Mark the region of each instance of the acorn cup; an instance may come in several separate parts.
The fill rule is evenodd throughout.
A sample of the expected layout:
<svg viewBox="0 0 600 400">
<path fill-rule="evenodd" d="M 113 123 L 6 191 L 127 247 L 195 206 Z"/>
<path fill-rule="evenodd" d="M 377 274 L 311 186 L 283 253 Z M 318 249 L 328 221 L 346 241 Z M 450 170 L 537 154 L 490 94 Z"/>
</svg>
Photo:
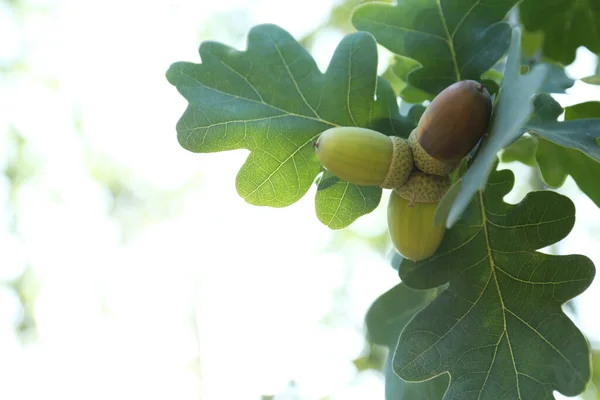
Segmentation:
<svg viewBox="0 0 600 400">
<path fill-rule="evenodd" d="M 391 189 L 403 185 L 410 175 L 413 169 L 413 160 L 410 148 L 406 140 L 400 137 L 388 136 L 376 131 L 364 128 L 354 127 L 335 127 L 327 130 L 322 133 L 314 144 L 316 155 L 320 163 L 332 174 L 343 180 L 357 185 L 374 186 Z"/>
<path fill-rule="evenodd" d="M 434 219 L 435 211 L 441 199 L 450 186 L 449 177 L 432 175 L 417 171 L 413 173 L 404 185 L 391 192 L 387 210 L 388 230 L 395 249 L 406 258 L 415 261 L 422 261 L 432 256 L 436 251 L 441 243 L 446 229 L 444 224 L 434 225 Z"/>
<path fill-rule="evenodd" d="M 469 80 L 464 80 L 451 85 L 438 94 L 422 115 L 416 128 L 411 132 L 408 141 L 412 151 L 415 164 L 418 169 L 429 174 L 446 175 L 456 168 L 461 159 L 471 151 L 487 130 L 492 110 L 492 103 L 490 95 L 483 85 L 475 81 Z"/>
</svg>

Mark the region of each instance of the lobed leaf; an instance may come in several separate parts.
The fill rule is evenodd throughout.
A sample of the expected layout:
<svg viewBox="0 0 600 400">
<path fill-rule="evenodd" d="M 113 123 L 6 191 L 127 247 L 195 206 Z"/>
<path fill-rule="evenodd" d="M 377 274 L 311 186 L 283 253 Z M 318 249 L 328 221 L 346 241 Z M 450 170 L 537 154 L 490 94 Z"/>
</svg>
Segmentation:
<svg viewBox="0 0 600 400">
<path fill-rule="evenodd" d="M 335 126 L 358 126 L 374 129 L 389 135 L 407 136 L 415 124 L 399 115 L 396 97 L 389 84 L 377 76 L 377 55 L 376 42 L 370 34 L 361 32 L 346 36 L 338 46 L 325 73 L 320 72 L 315 62 L 306 50 L 284 30 L 274 25 L 258 25 L 249 32 L 247 51 L 238 51 L 219 43 L 205 42 L 200 47 L 201 64 L 182 62 L 174 63 L 167 72 L 167 78 L 188 102 L 188 106 L 177 125 L 178 140 L 182 147 L 194 152 L 212 152 L 245 148 L 251 152 L 236 178 L 237 192 L 250 204 L 265 206 L 282 207 L 292 204 L 304 195 L 321 170 L 312 145 L 322 131 Z M 332 229 L 346 226 L 362 214 L 371 211 L 381 189 L 366 189 L 346 184 L 347 190 L 318 190 L 316 202 L 318 218 L 330 222 Z M 332 201 L 336 201 L 348 211 L 331 215 Z M 369 204 L 365 205 L 364 192 L 369 192 Z"/>
<path fill-rule="evenodd" d="M 531 32 L 542 31 L 544 35 L 543 48 L 544 55 L 565 65 L 572 63 L 575 58 L 576 51 L 579 46 L 585 46 L 594 53 L 600 53 L 600 4 L 596 1 L 584 0 L 580 1 L 566 0 L 525 0 L 519 4 L 520 18 L 525 28 Z"/>
<path fill-rule="evenodd" d="M 580 147 L 585 147 L 588 151 L 583 152 L 575 148 L 565 147 L 540 136 L 531 137 L 527 138 L 529 145 L 526 149 L 523 145 L 524 141 L 518 141 L 506 149 L 502 156 L 504 161 L 519 161 L 533 166 L 537 165 L 546 184 L 552 187 L 557 188 L 563 185 L 567 176 L 571 175 L 578 186 L 596 204 L 600 207 L 600 187 L 597 180 L 600 175 L 600 163 L 586 154 L 600 147 L 593 141 L 594 133 L 599 131 L 600 121 L 600 102 L 587 102 L 565 108 L 565 121 L 571 121 L 581 119 L 587 122 L 583 129 L 556 120 L 563 111 L 562 107 L 548 94 L 539 94 L 534 101 L 536 111 L 528 125 L 533 127 L 533 134 L 537 133 L 535 124 L 543 123 L 562 128 L 558 130 L 553 130 L 554 135 L 560 135 L 561 129 L 569 129 L 567 138 L 573 137 L 578 140 L 592 133 L 592 140 L 588 139 L 586 143 L 578 142 Z M 591 124 L 592 129 L 585 129 Z M 530 163 L 533 155 L 534 162 Z"/>
<path fill-rule="evenodd" d="M 561 240 L 571 231 L 575 220 L 574 204 L 567 197 L 548 191 L 530 193 L 517 205 L 506 204 L 502 199 L 512 188 L 514 181 L 512 172 L 504 170 L 491 173 L 485 192 L 479 190 L 460 221 L 446 235 L 436 255 L 418 264 L 404 259 L 398 268 L 403 282 L 413 288 L 428 289 L 449 283 L 448 288 L 410 320 L 402 332 L 396 348 L 393 364 L 394 371 L 403 379 L 417 382 L 448 372 L 452 379 L 443 400 L 553 399 L 554 389 L 567 396 L 573 396 L 583 391 L 590 378 L 590 348 L 584 336 L 562 311 L 561 305 L 582 292 L 591 284 L 595 271 L 592 262 L 582 255 L 549 255 L 534 251 Z"/>
<path fill-rule="evenodd" d="M 353 12 L 352 21 L 356 29 L 371 32 L 380 44 L 400 56 L 414 60 L 419 65 L 411 65 L 403 70 L 407 73 L 405 82 L 414 88 L 434 96 L 454 82 L 466 79 L 479 80 L 482 74 L 488 70 L 506 53 L 510 40 L 511 28 L 506 22 L 502 22 L 509 10 L 516 4 L 518 0 L 496 0 L 492 2 L 484 2 L 476 0 L 404 0 L 395 5 L 380 3 L 368 3 L 360 6 Z"/>
</svg>

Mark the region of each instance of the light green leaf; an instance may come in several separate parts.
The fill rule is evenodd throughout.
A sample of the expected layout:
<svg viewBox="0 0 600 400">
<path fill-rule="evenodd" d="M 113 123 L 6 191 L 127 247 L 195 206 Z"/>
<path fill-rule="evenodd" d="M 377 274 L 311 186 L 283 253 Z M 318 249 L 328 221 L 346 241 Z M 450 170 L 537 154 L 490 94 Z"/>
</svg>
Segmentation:
<svg viewBox="0 0 600 400">
<path fill-rule="evenodd" d="M 571 64 L 575 60 L 576 51 L 579 46 L 585 46 L 594 53 L 600 53 L 600 8 L 596 1 L 583 0 L 579 1 L 569 0 L 524 0 L 520 5 L 520 18 L 525 28 L 529 31 L 534 32 L 540 30 L 544 33 L 543 50 L 544 55 L 565 65 Z"/>
<path fill-rule="evenodd" d="M 399 115 L 396 98 L 390 86 L 382 79 L 377 78 L 377 55 L 376 42 L 371 35 L 361 32 L 346 36 L 339 45 L 326 72 L 321 73 L 313 59 L 304 48 L 285 31 L 275 25 L 260 25 L 250 30 L 247 51 L 238 51 L 216 42 L 204 42 L 200 48 L 201 64 L 182 62 L 174 63 L 167 72 L 167 78 L 188 102 L 188 107 L 177 125 L 179 144 L 192 152 L 212 152 L 244 148 L 252 151 L 235 180 L 238 193 L 250 204 L 278 207 L 288 206 L 302 197 L 321 170 L 312 145 L 321 132 L 333 126 L 359 126 L 377 130 L 389 135 L 407 136 L 415 125 Z M 363 203 L 363 189 L 353 188 L 339 202 L 354 211 L 330 217 L 335 227 L 350 224 L 357 216 L 357 204 Z M 317 195 L 326 197 L 316 203 L 325 208 L 316 212 L 322 216 L 331 211 L 331 192 L 320 190 Z M 371 210 L 370 205 L 363 210 Z"/>
<path fill-rule="evenodd" d="M 510 170 L 491 173 L 485 192 L 480 190 L 456 226 L 447 233 L 437 253 L 431 258 L 418 263 L 404 260 L 399 269 L 402 280 L 408 286 L 419 289 L 430 289 L 449 283 L 449 287 L 410 320 L 402 332 L 396 348 L 393 365 L 394 371 L 402 378 L 409 381 L 421 381 L 448 371 L 452 379 L 443 400 L 504 400 L 552 400 L 554 390 L 568 396 L 574 396 L 583 391 L 590 379 L 590 348 L 584 336 L 562 311 L 561 305 L 586 290 L 596 273 L 593 264 L 587 257 L 579 255 L 548 255 L 535 251 L 563 239 L 571 230 L 575 220 L 575 208 L 569 198 L 550 191 L 530 192 L 521 203 L 512 206 L 501 199 L 512 189 L 514 177 Z"/>
<path fill-rule="evenodd" d="M 593 75 L 580 79 L 584 82 L 590 84 L 596 85 L 600 85 L 600 75 L 596 74 L 597 75 Z"/>
<path fill-rule="evenodd" d="M 427 100 L 431 100 L 434 96 L 423 91 L 415 87 L 408 83 L 410 73 L 416 69 L 420 68 L 420 64 L 411 58 L 399 56 L 395 56 L 394 61 L 391 67 L 394 73 L 404 84 L 404 85 L 399 94 L 402 99 L 407 102 L 416 104 L 421 103 Z"/>
<path fill-rule="evenodd" d="M 533 110 L 532 97 L 539 89 L 546 76 L 546 67 L 542 65 L 536 65 L 527 75 L 521 76 L 519 72 L 521 56 L 520 41 L 520 31 L 516 28 L 513 33 L 512 41 L 507 60 L 504 77 L 493 113 L 489 135 L 485 136 L 480 145 L 477 156 L 467 172 L 455 183 L 460 189 L 452 189 L 453 193 L 459 192 L 456 196 L 443 197 L 439 208 L 449 210 L 446 226 L 451 227 L 457 222 L 477 191 L 484 188 L 489 174 L 496 160 L 496 156 L 499 151 L 517 139 L 523 132 L 523 125 L 529 118 Z"/>
<path fill-rule="evenodd" d="M 385 386 L 386 400 L 408 400 L 421 399 L 434 400 L 441 399 L 448 386 L 448 375 L 444 374 L 426 382 L 418 383 L 412 383 L 404 381 L 395 374 L 392 369 L 393 350 L 404 327 L 414 315 L 433 300 L 441 291 L 440 289 L 420 290 L 412 289 L 401 283 L 379 297 L 371 306 L 366 317 L 366 321 L 369 338 L 375 343 L 390 348 L 392 352 L 389 353 L 385 367 Z"/>
<path fill-rule="evenodd" d="M 369 213 L 375 209 L 380 201 L 382 192 L 380 188 L 371 186 L 358 186 L 339 179 L 325 171 L 320 181 L 318 187 L 318 193 L 315 199 L 316 210 L 317 216 L 322 223 L 333 229 L 340 229 L 348 226 L 348 221 L 353 221 L 360 216 Z"/>
<path fill-rule="evenodd" d="M 537 138 L 530 136 L 522 136 L 502 152 L 501 160 L 507 163 L 517 161 L 529 166 L 532 167 L 536 166 L 536 159 L 535 157 L 538 144 L 537 142 Z"/>
<path fill-rule="evenodd" d="M 483 73 L 488 70 L 505 54 L 509 44 L 511 29 L 507 23 L 502 22 L 508 12 L 517 2 L 516 0 L 495 0 L 493 4 L 475 0 L 404 0 L 395 5 L 376 3 L 370 3 L 359 6 L 354 12 L 352 21 L 357 29 L 367 31 L 373 34 L 379 43 L 398 55 L 412 59 L 419 63 L 420 67 L 410 71 L 406 82 L 412 86 L 431 95 L 435 95 L 454 82 L 466 79 L 478 80 Z"/>
</svg>

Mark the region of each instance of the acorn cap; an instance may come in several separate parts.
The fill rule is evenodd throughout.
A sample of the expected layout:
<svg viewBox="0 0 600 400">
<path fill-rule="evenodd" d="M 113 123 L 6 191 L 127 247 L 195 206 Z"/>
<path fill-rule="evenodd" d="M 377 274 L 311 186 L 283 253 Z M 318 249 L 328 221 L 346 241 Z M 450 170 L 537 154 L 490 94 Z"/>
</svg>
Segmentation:
<svg viewBox="0 0 600 400">
<path fill-rule="evenodd" d="M 458 163 L 445 163 L 434 158 L 429 155 L 418 142 L 416 137 L 417 133 L 416 129 L 411 132 L 411 133 L 408 139 L 408 143 L 411 149 L 415 166 L 421 171 L 430 174 L 445 176 L 455 169 Z"/>
<path fill-rule="evenodd" d="M 492 103 L 490 95 L 484 86 L 478 82 L 471 80 L 465 80 L 454 83 L 439 93 L 427 108 L 421 117 L 416 130 L 416 140 L 426 153 L 437 160 L 450 165 L 456 165 L 464 156 L 468 154 L 481 138 L 487 129 L 492 111 Z"/>
<path fill-rule="evenodd" d="M 386 177 L 381 185 L 382 188 L 391 189 L 401 186 L 407 181 L 413 169 L 413 160 L 411 148 L 405 139 L 395 136 L 391 136 L 393 147 L 393 157 Z"/>
<path fill-rule="evenodd" d="M 450 186 L 450 182 L 447 176 L 430 175 L 416 170 L 408 179 L 405 184 L 395 189 L 399 196 L 407 200 L 412 204 L 419 203 L 438 203 Z"/>
</svg>

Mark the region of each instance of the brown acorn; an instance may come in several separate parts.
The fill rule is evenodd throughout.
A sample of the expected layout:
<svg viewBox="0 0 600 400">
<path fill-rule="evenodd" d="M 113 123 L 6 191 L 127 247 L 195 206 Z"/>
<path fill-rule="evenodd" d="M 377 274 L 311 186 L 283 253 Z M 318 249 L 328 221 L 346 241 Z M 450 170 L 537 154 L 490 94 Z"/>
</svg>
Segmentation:
<svg viewBox="0 0 600 400">
<path fill-rule="evenodd" d="M 476 81 L 464 80 L 451 85 L 438 94 L 425 111 L 421 117 L 417 127 L 410 135 L 409 140 L 415 164 L 418 169 L 429 174 L 445 175 L 452 171 L 463 157 L 469 153 L 481 138 L 487 129 L 492 111 L 492 103 L 490 95 L 484 86 Z"/>
</svg>

